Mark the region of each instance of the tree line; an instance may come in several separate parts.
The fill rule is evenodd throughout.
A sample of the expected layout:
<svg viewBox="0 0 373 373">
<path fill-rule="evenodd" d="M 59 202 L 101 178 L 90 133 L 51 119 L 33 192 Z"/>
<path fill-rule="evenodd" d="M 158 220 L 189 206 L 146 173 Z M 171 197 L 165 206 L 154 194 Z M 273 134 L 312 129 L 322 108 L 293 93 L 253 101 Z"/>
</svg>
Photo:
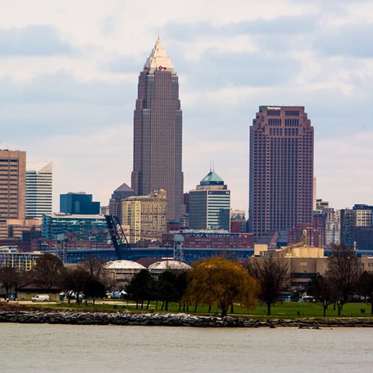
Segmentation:
<svg viewBox="0 0 373 373">
<path fill-rule="evenodd" d="M 180 312 L 196 311 L 199 305 L 207 305 L 209 313 L 214 308 L 218 308 L 222 316 L 234 311 L 234 306 L 239 305 L 248 309 L 255 306 L 256 301 L 264 303 L 267 309 L 267 315 L 271 314 L 273 304 L 279 301 L 282 292 L 291 289 L 291 280 L 286 262 L 274 254 L 250 260 L 247 268 L 238 263 L 220 257 L 212 258 L 195 263 L 189 272 L 166 271 L 156 276 L 146 270 L 142 270 L 134 276 L 126 288 L 129 299 L 135 301 L 137 309 L 148 309 L 152 301 L 163 310 L 168 311 L 170 302 L 178 302 Z M 32 283 L 46 290 L 63 289 L 68 301 L 73 294 L 76 302 L 80 303 L 80 295 L 84 294 L 85 298 L 94 300 L 105 296 L 105 291 L 113 286 L 104 276 L 103 264 L 96 259 L 92 259 L 72 269 L 65 268 L 61 261 L 55 255 L 47 254 L 39 259 L 35 267 L 29 273 L 20 273 L 9 267 L 0 268 L 0 282 L 8 297 L 12 290 Z M 373 315 L 373 273 L 362 272 L 360 261 L 354 250 L 341 246 L 335 246 L 328 260 L 328 268 L 324 275 L 317 274 L 305 290 L 321 304 L 325 316 L 330 305 L 337 307 L 338 315 L 341 315 L 345 304 L 350 301 L 363 299 L 370 302 Z"/>
<path fill-rule="evenodd" d="M 24 272 L 18 271 L 14 268 L 8 266 L 0 267 L 0 284 L 3 288 L 5 293 L 5 297 L 8 298 L 18 290 L 23 288 L 32 287 L 43 289 L 43 291 L 51 292 L 60 290 L 64 290 L 66 299 L 70 302 L 72 298 L 76 299 L 76 303 L 80 303 L 83 293 L 86 300 L 90 299 L 94 302 L 98 298 L 104 298 L 108 284 L 103 271 L 103 263 L 96 258 L 92 258 L 73 268 L 66 268 L 57 256 L 50 254 L 45 254 L 38 259 L 31 271 Z"/>
</svg>

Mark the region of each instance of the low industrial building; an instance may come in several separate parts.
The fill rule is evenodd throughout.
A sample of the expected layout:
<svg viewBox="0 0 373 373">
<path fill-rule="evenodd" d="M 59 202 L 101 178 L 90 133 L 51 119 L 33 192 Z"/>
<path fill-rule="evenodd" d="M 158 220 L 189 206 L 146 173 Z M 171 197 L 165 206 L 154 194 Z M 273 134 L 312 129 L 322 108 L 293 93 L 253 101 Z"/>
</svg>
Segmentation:
<svg viewBox="0 0 373 373">
<path fill-rule="evenodd" d="M 142 265 L 134 261 L 124 260 L 116 260 L 108 262 L 104 265 L 104 270 L 107 277 L 112 283 L 115 287 L 119 289 L 124 287 L 131 281 L 134 276 L 142 270 L 147 268 Z"/>
<path fill-rule="evenodd" d="M 249 262 L 257 261 L 258 262 L 264 261 L 270 252 L 279 262 L 287 266 L 288 273 L 291 283 L 291 287 L 295 290 L 305 290 L 316 274 L 325 275 L 328 267 L 328 258 L 325 256 L 323 248 L 315 247 L 304 245 L 295 245 L 276 250 L 268 250 L 268 246 L 264 244 L 254 246 L 254 255 L 249 260 Z"/>
<path fill-rule="evenodd" d="M 191 266 L 184 262 L 178 260 L 172 259 L 166 259 L 164 260 L 155 262 L 148 267 L 148 271 L 149 270 L 151 274 L 156 276 L 166 271 L 178 272 L 182 272 L 187 271 L 191 269 Z"/>
</svg>

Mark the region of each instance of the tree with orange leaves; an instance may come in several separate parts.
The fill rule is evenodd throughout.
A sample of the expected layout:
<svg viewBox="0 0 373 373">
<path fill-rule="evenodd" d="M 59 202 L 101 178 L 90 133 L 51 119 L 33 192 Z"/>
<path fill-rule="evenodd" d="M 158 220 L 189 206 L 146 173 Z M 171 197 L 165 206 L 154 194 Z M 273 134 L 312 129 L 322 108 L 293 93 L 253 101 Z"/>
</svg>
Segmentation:
<svg viewBox="0 0 373 373">
<path fill-rule="evenodd" d="M 221 312 L 221 316 L 226 316 L 230 307 L 232 307 L 234 303 L 238 303 L 248 308 L 255 306 L 255 299 L 257 288 L 255 280 L 247 272 L 241 264 L 219 257 L 201 261 L 193 265 L 191 272 L 190 270 L 188 285 L 185 297 L 187 301 L 197 304 L 217 305 Z"/>
</svg>

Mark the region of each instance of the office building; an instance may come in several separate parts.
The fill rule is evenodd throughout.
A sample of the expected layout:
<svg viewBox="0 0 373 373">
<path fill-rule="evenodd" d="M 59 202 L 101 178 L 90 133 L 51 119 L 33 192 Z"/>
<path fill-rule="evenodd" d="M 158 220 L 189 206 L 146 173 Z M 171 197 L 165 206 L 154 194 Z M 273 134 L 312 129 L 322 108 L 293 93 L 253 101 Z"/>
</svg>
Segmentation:
<svg viewBox="0 0 373 373">
<path fill-rule="evenodd" d="M 250 178 L 249 209 L 250 229 L 255 233 L 257 238 L 269 236 L 276 232 L 285 232 L 297 226 L 303 226 L 312 223 L 313 197 L 313 128 L 302 106 L 283 106 L 279 107 L 261 106 L 250 128 Z"/>
<path fill-rule="evenodd" d="M 64 239 L 74 241 L 87 241 L 107 243 L 110 238 L 105 218 L 101 215 L 76 215 L 52 213 L 48 215 L 43 215 L 42 232 L 42 237 L 48 240 L 57 240 L 62 234 Z"/>
<path fill-rule="evenodd" d="M 38 252 L 29 252 L 27 253 L 23 252 L 19 252 L 16 247 L 0 246 L 0 267 L 7 267 L 13 268 L 20 272 L 29 271 L 34 267 L 37 261 L 44 253 Z"/>
<path fill-rule="evenodd" d="M 122 219 L 123 225 L 128 234 L 128 239 L 130 243 L 135 243 L 139 241 L 146 241 L 150 242 L 161 241 L 162 236 L 167 230 L 167 196 L 166 191 L 161 189 L 153 192 L 145 196 L 132 196 L 122 201 Z"/>
<path fill-rule="evenodd" d="M 53 185 L 52 164 L 50 163 L 38 171 L 32 170 L 26 171 L 26 218 L 41 218 L 45 214 L 52 214 Z"/>
<path fill-rule="evenodd" d="M 158 39 L 139 77 L 138 86 L 138 94 L 134 116 L 134 147 L 133 170 L 131 179 L 132 187 L 136 195 L 146 195 L 155 190 L 164 189 L 167 193 L 167 220 L 179 220 L 183 212 L 182 136 L 182 112 L 180 106 L 178 77 L 168 56 Z"/>
<path fill-rule="evenodd" d="M 91 194 L 87 194 L 82 192 L 80 193 L 73 193 L 69 193 L 60 195 L 60 212 L 66 214 L 89 215 L 96 215 L 100 214 L 100 202 L 93 202 L 92 199 L 93 198 Z"/>
<path fill-rule="evenodd" d="M 21 240 L 27 233 L 32 234 L 39 235 L 41 230 L 41 219 L 37 218 L 38 219 L 7 219 L 3 221 L 0 221 L 0 238 L 3 242 L 8 240 L 17 241 Z"/>
<path fill-rule="evenodd" d="M 211 170 L 201 181 L 195 190 L 189 191 L 189 228 L 194 229 L 223 230 L 230 231 L 230 192 L 221 177 Z"/>
<path fill-rule="evenodd" d="M 112 193 L 109 204 L 109 214 L 117 217 L 122 224 L 122 216 L 121 212 L 122 200 L 123 200 L 131 196 L 135 195 L 134 191 L 125 183 L 123 183 Z"/>
<path fill-rule="evenodd" d="M 0 220 L 9 219 L 25 219 L 25 179 L 26 157 L 26 152 L 20 151 L 0 150 Z"/>
<path fill-rule="evenodd" d="M 355 227 L 371 227 L 373 224 L 373 206 L 371 206 L 363 204 L 355 204 L 353 207 L 354 214 L 355 218 L 355 222 L 354 223 Z"/>
</svg>

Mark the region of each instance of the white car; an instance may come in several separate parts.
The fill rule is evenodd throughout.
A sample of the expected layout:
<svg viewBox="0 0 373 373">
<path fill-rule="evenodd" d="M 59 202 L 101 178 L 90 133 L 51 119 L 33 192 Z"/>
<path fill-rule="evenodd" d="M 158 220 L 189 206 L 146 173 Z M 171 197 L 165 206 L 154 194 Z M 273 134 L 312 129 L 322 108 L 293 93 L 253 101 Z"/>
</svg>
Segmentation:
<svg viewBox="0 0 373 373">
<path fill-rule="evenodd" d="M 35 302 L 46 302 L 50 301 L 50 299 L 49 295 L 45 294 L 38 294 L 40 295 L 36 295 L 32 297 L 32 301 Z"/>
</svg>

